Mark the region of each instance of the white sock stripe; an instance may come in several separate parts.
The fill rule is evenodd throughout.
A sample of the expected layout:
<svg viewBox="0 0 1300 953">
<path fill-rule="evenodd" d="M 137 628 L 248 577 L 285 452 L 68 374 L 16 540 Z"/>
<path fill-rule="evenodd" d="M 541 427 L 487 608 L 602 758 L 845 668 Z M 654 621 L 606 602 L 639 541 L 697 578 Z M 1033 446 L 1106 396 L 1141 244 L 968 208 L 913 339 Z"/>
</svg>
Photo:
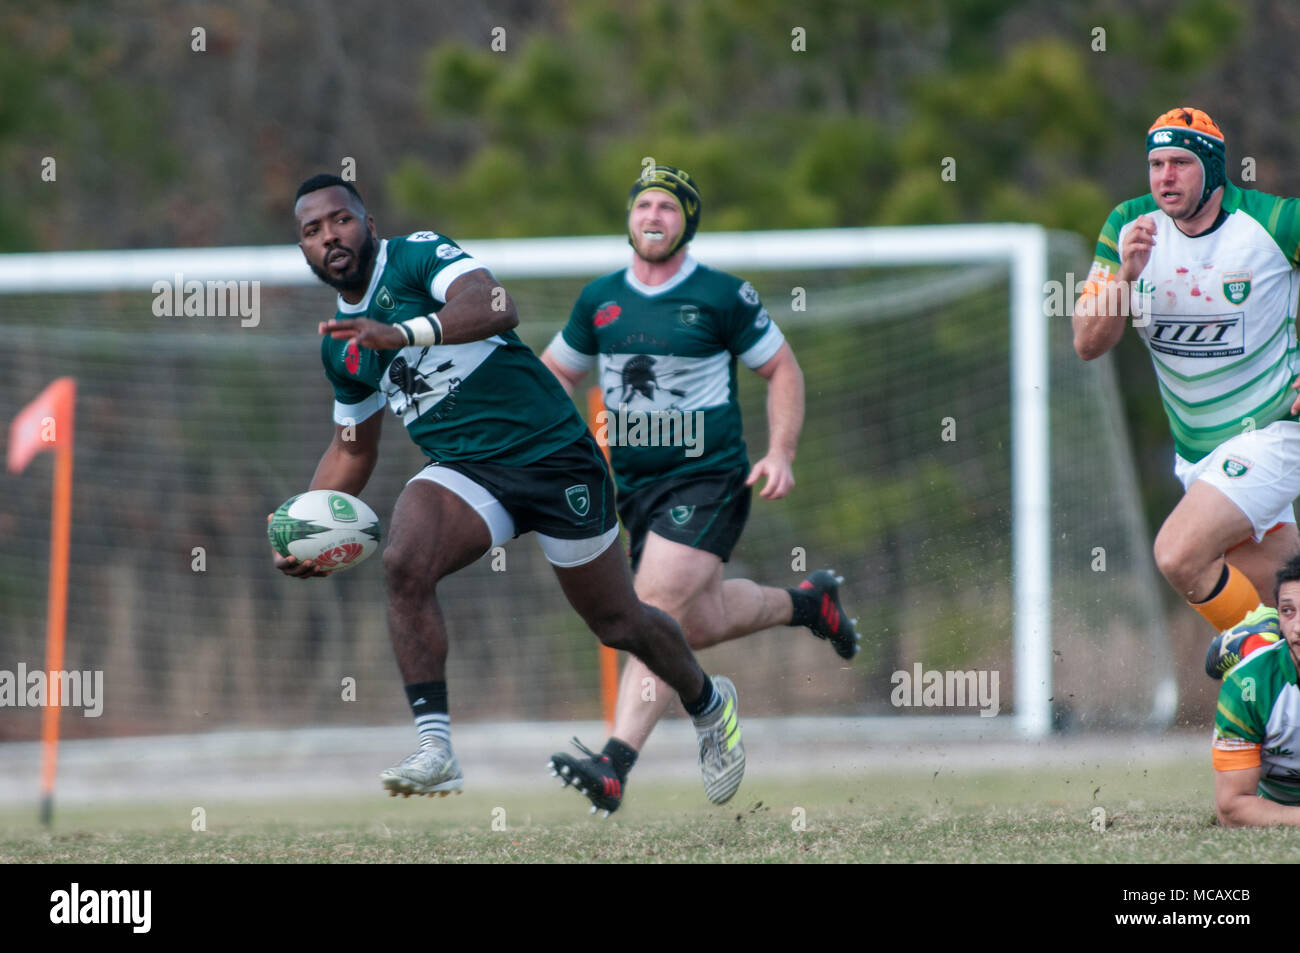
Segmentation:
<svg viewBox="0 0 1300 953">
<path fill-rule="evenodd" d="M 423 748 L 437 739 L 450 744 L 450 717 L 448 713 L 425 713 L 414 718 L 418 736 L 421 742 Z"/>
</svg>

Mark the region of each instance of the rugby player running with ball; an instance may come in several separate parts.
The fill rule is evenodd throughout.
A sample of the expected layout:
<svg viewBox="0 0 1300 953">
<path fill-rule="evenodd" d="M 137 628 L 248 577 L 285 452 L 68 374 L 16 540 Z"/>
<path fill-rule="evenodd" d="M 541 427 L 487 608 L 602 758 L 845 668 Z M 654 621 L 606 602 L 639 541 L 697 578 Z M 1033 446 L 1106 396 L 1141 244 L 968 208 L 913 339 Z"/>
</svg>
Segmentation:
<svg viewBox="0 0 1300 953">
<path fill-rule="evenodd" d="M 451 744 L 446 668 L 449 637 L 438 602 L 449 576 L 516 535 L 534 531 L 567 599 L 602 643 L 635 654 L 679 696 L 693 719 L 701 746 L 717 750 L 737 724 L 737 696 L 729 680 L 705 676 L 672 617 L 638 600 L 618 538 L 613 486 L 606 463 L 580 415 L 557 381 L 513 331 L 519 320 L 513 303 L 487 269 L 446 236 L 426 231 L 380 241 L 356 187 L 336 176 L 316 175 L 299 186 L 294 207 L 300 247 L 314 274 L 339 292 L 336 317 L 320 325 L 324 370 L 334 389 L 334 435 L 308 487 L 360 494 L 375 466 L 385 409 L 397 416 L 431 463 L 411 479 L 395 503 L 384 553 L 390 636 L 419 736 L 419 750 L 379 775 L 389 793 L 442 795 L 462 789 L 462 774 Z M 275 555 L 275 568 L 297 578 L 326 575 L 313 564 Z"/>
</svg>

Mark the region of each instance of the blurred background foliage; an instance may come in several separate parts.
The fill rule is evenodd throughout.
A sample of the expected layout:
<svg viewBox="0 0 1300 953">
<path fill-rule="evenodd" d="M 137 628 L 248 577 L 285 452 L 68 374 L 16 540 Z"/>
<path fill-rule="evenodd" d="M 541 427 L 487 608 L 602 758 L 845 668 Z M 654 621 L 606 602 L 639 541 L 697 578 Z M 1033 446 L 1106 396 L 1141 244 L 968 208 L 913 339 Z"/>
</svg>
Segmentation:
<svg viewBox="0 0 1300 953">
<path fill-rule="evenodd" d="M 0 3 L 0 251 L 238 244 L 286 241 L 288 197 L 304 175 L 355 158 L 359 186 L 386 233 L 431 226 L 465 238 L 618 232 L 626 190 L 645 155 L 689 169 L 704 190 L 706 229 L 794 228 L 1016 220 L 1076 231 L 1091 243 L 1111 206 L 1144 190 L 1141 137 L 1154 115 L 1177 103 L 1201 104 L 1225 127 L 1233 174 L 1246 154 L 1257 158 L 1257 188 L 1295 194 L 1300 89 L 1288 82 L 1300 7 L 1286 0 L 872 0 L 868 2 L 744 0 L 523 3 L 384 3 L 367 10 L 332 0 L 101 4 L 52 0 L 39 5 Z M 1178 488 L 1167 478 L 1169 443 L 1143 348 L 1131 339 L 1118 352 L 1153 521 L 1165 513 Z M 39 178 L 45 156 L 57 161 L 57 185 Z M 955 182 L 939 176 L 943 158 L 955 159 Z M 195 51 L 194 28 L 203 27 L 206 50 Z"/>
</svg>

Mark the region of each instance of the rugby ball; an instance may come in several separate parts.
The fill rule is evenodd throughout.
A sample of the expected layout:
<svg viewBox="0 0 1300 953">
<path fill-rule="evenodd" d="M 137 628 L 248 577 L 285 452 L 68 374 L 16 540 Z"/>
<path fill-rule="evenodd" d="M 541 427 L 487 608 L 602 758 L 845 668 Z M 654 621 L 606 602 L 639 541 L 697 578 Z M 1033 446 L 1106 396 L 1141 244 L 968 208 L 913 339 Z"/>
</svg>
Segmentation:
<svg viewBox="0 0 1300 953">
<path fill-rule="evenodd" d="M 312 560 L 319 570 L 338 571 L 352 568 L 370 556 L 378 547 L 380 536 L 379 520 L 374 511 L 360 499 L 340 491 L 330 490 L 313 490 L 292 497 L 277 509 L 267 527 L 268 536 L 272 547 L 284 557 L 293 556 L 302 561 Z"/>
</svg>

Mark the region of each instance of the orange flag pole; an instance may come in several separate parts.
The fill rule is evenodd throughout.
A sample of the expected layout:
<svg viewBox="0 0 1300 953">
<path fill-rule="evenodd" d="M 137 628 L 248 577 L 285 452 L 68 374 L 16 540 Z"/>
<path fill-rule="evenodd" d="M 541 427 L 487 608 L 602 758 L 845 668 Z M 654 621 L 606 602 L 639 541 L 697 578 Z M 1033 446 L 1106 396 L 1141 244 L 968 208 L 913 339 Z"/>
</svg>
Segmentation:
<svg viewBox="0 0 1300 953">
<path fill-rule="evenodd" d="M 22 472 L 35 455 L 45 449 L 53 449 L 56 456 L 53 489 L 49 588 L 48 595 L 46 665 L 48 690 L 45 709 L 42 714 L 42 762 L 40 820 L 47 826 L 52 820 L 61 706 L 59 672 L 63 669 L 66 626 L 67 587 L 70 546 L 71 502 L 75 397 L 75 379 L 61 378 L 52 383 L 14 419 L 10 429 L 7 466 L 10 472 Z"/>
<path fill-rule="evenodd" d="M 609 732 L 613 730 L 618 693 L 619 674 L 618 669 L 618 655 L 615 650 L 602 644 L 599 649 L 599 665 L 601 689 L 602 708 Z M 599 386 L 592 386 L 587 393 L 587 417 L 597 442 L 609 463 L 609 452 L 607 436 L 595 431 L 595 425 L 599 412 L 604 409 L 603 397 Z"/>
</svg>

